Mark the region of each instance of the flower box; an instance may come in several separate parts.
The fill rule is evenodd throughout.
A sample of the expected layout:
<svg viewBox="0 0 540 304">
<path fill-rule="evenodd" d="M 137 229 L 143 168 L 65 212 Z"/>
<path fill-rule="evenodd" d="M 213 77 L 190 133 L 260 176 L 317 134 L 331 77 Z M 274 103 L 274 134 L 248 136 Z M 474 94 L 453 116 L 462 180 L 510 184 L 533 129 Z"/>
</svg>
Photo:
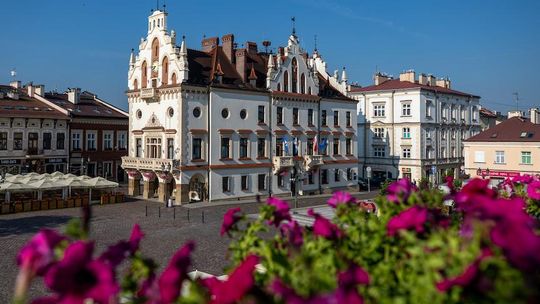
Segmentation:
<svg viewBox="0 0 540 304">
<path fill-rule="evenodd" d="M 24 212 L 31 211 L 32 207 L 32 202 L 30 201 L 24 201 L 23 203 L 22 201 L 23 207 L 24 208 L 20 211 L 26 211 Z"/>
</svg>

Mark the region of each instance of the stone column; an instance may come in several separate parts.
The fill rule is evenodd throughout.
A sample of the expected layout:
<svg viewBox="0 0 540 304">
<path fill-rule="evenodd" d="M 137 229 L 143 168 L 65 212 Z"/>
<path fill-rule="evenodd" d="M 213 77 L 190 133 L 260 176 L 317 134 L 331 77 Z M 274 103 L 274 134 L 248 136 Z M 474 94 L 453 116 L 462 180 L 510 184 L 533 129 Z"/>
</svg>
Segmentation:
<svg viewBox="0 0 540 304">
<path fill-rule="evenodd" d="M 154 192 L 155 191 L 153 182 L 155 177 L 155 173 L 153 172 L 144 172 L 143 175 L 143 182 L 144 180 L 143 189 L 143 197 L 144 199 L 148 199 L 153 198 Z"/>
<path fill-rule="evenodd" d="M 138 196 L 140 192 L 140 178 L 141 178 L 138 172 L 134 171 L 135 172 L 130 171 L 128 174 L 128 195 L 131 196 Z"/>
<path fill-rule="evenodd" d="M 169 181 L 170 183 L 172 176 L 168 173 L 162 172 L 157 175 L 158 177 L 159 182 L 158 195 L 159 201 L 165 203 L 163 204 L 167 204 L 167 202 L 170 196 Z"/>
</svg>

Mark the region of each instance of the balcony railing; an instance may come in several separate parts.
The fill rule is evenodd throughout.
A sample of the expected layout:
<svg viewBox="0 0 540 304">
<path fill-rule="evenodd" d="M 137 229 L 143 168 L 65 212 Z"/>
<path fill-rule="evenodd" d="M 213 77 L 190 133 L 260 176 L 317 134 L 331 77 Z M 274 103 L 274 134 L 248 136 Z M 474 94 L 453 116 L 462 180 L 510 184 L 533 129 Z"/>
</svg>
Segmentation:
<svg viewBox="0 0 540 304">
<path fill-rule="evenodd" d="M 153 100 L 157 98 L 157 92 L 155 88 L 142 88 L 140 92 L 140 95 L 141 99 L 148 100 Z"/>
<path fill-rule="evenodd" d="M 304 156 L 305 166 L 305 170 L 308 171 L 318 166 L 320 166 L 324 164 L 322 155 L 306 155 Z"/>
<path fill-rule="evenodd" d="M 294 165 L 293 157 L 291 156 L 274 156 L 273 159 L 273 173 L 276 174 L 287 168 L 293 167 Z"/>
<path fill-rule="evenodd" d="M 175 161 L 170 159 L 152 158 L 123 157 L 122 158 L 122 168 L 126 169 L 149 170 L 153 170 L 160 171 L 164 168 L 173 168 L 175 164 Z"/>
</svg>

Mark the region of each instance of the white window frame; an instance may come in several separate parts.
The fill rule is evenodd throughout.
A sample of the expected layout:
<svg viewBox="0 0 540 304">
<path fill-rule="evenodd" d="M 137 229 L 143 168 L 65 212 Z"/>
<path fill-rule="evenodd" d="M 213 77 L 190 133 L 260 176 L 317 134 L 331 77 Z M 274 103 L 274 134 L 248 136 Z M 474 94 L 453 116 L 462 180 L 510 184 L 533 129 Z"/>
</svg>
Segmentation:
<svg viewBox="0 0 540 304">
<path fill-rule="evenodd" d="M 87 131 L 86 135 L 86 151 L 96 151 L 97 149 L 97 131 Z M 91 150 L 90 143 L 91 142 L 93 143 L 93 147 Z"/>
<path fill-rule="evenodd" d="M 73 150 L 77 149 L 78 151 L 81 150 L 82 150 L 82 144 L 81 140 L 82 136 L 82 131 L 80 130 L 73 130 L 71 136 L 71 149 Z M 75 147 L 75 142 L 77 142 L 77 147 Z"/>
<path fill-rule="evenodd" d="M 411 132 L 410 127 L 403 127 L 402 130 L 402 137 L 405 139 L 410 139 L 411 137 Z"/>
<path fill-rule="evenodd" d="M 125 131 L 117 131 L 117 149 L 120 150 L 126 150 L 127 148 L 127 132 Z"/>
<path fill-rule="evenodd" d="M 412 154 L 411 152 L 411 148 L 409 147 L 407 148 L 402 148 L 402 157 L 405 159 L 410 159 Z"/>
<path fill-rule="evenodd" d="M 485 163 L 485 151 L 474 151 L 474 162 L 477 163 Z"/>
<path fill-rule="evenodd" d="M 505 151 L 495 151 L 495 164 L 505 164 Z"/>
<path fill-rule="evenodd" d="M 373 117 L 385 117 L 385 104 L 373 104 Z"/>
<path fill-rule="evenodd" d="M 521 151 L 521 164 L 531 165 L 532 163 L 532 155 L 531 151 Z M 526 157 L 527 159 L 528 157 L 528 162 L 524 161 Z"/>
<path fill-rule="evenodd" d="M 402 111 L 401 116 L 405 117 L 409 117 L 412 116 L 412 110 L 411 102 L 409 101 L 402 103 Z"/>
<path fill-rule="evenodd" d="M 102 150 L 113 150 L 114 148 L 113 142 L 114 136 L 113 137 L 114 131 L 103 131 L 103 145 Z"/>
</svg>

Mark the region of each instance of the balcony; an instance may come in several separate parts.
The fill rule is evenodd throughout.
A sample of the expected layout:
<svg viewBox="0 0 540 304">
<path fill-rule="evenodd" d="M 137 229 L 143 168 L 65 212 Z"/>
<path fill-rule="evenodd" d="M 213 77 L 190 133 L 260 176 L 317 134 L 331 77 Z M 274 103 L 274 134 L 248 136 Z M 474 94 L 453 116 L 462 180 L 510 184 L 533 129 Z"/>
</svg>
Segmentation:
<svg viewBox="0 0 540 304">
<path fill-rule="evenodd" d="M 157 92 L 155 88 L 142 88 L 140 92 L 140 95 L 141 99 L 148 101 L 152 101 L 157 99 Z"/>
<path fill-rule="evenodd" d="M 39 150 L 36 148 L 29 148 L 25 150 L 26 157 L 30 158 L 34 157 L 38 157 L 43 156 L 44 153 L 43 150 Z"/>
<path fill-rule="evenodd" d="M 308 171 L 309 171 L 318 166 L 320 166 L 324 164 L 322 155 L 306 155 L 304 156 L 305 166 L 305 170 Z"/>
<path fill-rule="evenodd" d="M 284 170 L 285 169 L 293 167 L 294 165 L 293 157 L 291 156 L 274 156 L 273 159 L 273 173 L 276 174 Z"/>
<path fill-rule="evenodd" d="M 146 170 L 161 171 L 165 167 L 174 168 L 176 161 L 171 159 L 151 158 L 124 157 L 122 157 L 122 168 L 127 169 Z"/>
</svg>

